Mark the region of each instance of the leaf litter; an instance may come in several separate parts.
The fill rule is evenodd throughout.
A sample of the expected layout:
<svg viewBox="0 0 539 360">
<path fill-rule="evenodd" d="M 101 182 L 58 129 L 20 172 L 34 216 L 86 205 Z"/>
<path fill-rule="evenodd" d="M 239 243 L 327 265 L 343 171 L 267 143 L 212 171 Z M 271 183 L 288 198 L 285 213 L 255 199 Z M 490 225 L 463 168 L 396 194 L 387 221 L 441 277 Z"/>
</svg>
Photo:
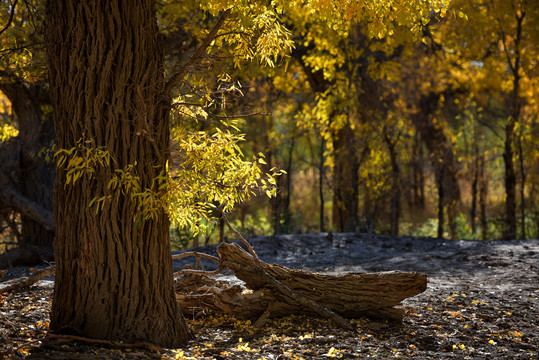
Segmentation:
<svg viewBox="0 0 539 360">
<path fill-rule="evenodd" d="M 401 324 L 374 319 L 352 319 L 355 331 L 345 331 L 324 320 L 302 316 L 292 316 L 271 320 L 261 329 L 253 327 L 254 319 L 245 321 L 221 314 L 204 311 L 187 319 L 197 338 L 181 349 L 169 349 L 162 353 L 144 348 L 127 348 L 119 346 L 106 346 L 80 341 L 43 340 L 47 335 L 52 297 L 51 280 L 45 280 L 29 288 L 0 294 L 0 359 L 276 359 L 399 359 L 494 359 L 536 359 L 539 346 L 539 309 L 538 240 L 505 242 L 453 241 L 420 238 L 358 237 L 353 234 L 334 234 L 331 244 L 323 234 L 281 236 L 280 242 L 271 244 L 268 238 L 251 239 L 257 253 L 264 261 L 328 272 L 398 270 L 423 272 L 429 276 L 429 286 L 425 292 L 403 302 L 407 315 Z M 11 277 L 24 275 L 28 268 L 9 269 Z M 212 247 L 198 250 L 212 253 Z M 219 280 L 233 280 L 228 274 Z"/>
</svg>

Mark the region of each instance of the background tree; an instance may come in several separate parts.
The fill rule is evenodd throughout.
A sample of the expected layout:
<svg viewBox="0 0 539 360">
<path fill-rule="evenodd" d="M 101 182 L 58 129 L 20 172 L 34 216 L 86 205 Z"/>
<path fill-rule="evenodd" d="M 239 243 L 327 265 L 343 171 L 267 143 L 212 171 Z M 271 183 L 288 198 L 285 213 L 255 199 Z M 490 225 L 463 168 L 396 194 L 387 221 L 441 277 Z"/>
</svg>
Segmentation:
<svg viewBox="0 0 539 360">
<path fill-rule="evenodd" d="M 5 139 L 0 145 L 0 183 L 0 206 L 1 210 L 0 221 L 10 224 L 10 228 L 21 244 L 26 245 L 52 247 L 55 226 L 52 213 L 52 189 L 55 173 L 54 165 L 46 159 L 48 149 L 54 143 L 54 134 L 50 95 L 47 85 L 43 46 L 40 31 L 42 14 L 32 1 L 18 2 L 1 1 L 0 6 L 0 22 L 2 26 L 0 61 L 0 92 L 8 99 L 14 118 L 5 119 L 5 124 L 18 129 L 18 134 L 10 139 Z"/>
</svg>

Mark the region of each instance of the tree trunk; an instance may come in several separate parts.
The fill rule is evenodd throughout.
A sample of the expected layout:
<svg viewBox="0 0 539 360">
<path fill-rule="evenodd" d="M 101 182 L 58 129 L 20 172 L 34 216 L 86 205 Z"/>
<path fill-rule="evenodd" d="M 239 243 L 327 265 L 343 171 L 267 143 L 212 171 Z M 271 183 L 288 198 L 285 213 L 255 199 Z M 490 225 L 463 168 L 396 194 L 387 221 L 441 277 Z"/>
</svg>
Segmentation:
<svg viewBox="0 0 539 360">
<path fill-rule="evenodd" d="M 358 175 L 359 163 L 355 141 L 355 135 L 348 122 L 342 129 L 338 130 L 334 137 L 333 143 L 334 157 L 333 212 L 333 225 L 336 231 L 354 231 L 358 213 L 358 194 L 359 180 Z"/>
<path fill-rule="evenodd" d="M 324 182 L 324 168 L 325 158 L 324 154 L 325 150 L 325 140 L 323 136 L 321 136 L 320 144 L 319 161 L 318 184 L 320 207 L 319 212 L 319 216 L 320 232 L 325 232 L 325 218 L 324 209 L 325 205 L 323 188 Z"/>
<path fill-rule="evenodd" d="M 476 141 L 478 140 L 473 139 L 474 142 L 473 147 L 472 174 L 471 197 L 472 197 L 471 201 L 471 205 L 470 216 L 472 236 L 475 238 L 476 230 L 477 205 L 477 193 L 479 177 L 479 152 L 478 147 Z"/>
<path fill-rule="evenodd" d="M 514 39 L 514 47 L 513 51 L 508 51 L 505 45 L 506 38 L 501 39 L 504 45 L 509 64 L 513 77 L 513 88 L 510 101 L 510 111 L 509 118 L 505 127 L 505 133 L 504 152 L 503 157 L 505 165 L 505 174 L 504 178 L 505 182 L 506 198 L 506 227 L 502 236 L 505 239 L 516 239 L 517 232 L 516 205 L 516 177 L 513 156 L 514 132 L 520 116 L 520 107 L 521 105 L 519 96 L 520 88 L 520 43 L 522 31 L 522 24 L 524 17 L 524 12 L 519 15 L 515 14 L 517 22 L 516 33 Z M 510 60 L 514 54 L 514 61 Z"/>
<path fill-rule="evenodd" d="M 424 152 L 422 143 L 419 135 L 416 133 L 414 140 L 414 152 L 413 156 L 414 160 L 413 165 L 413 204 L 421 209 L 425 209 L 425 186 L 424 163 Z"/>
<path fill-rule="evenodd" d="M 55 251 L 57 269 L 51 319 L 51 330 L 58 333 L 76 333 L 93 338 L 134 342 L 143 339 L 164 347 L 179 347 L 191 337 L 174 294 L 169 236 L 169 223 L 165 211 L 158 210 L 155 218 L 135 223 L 140 210 L 129 194 L 111 193 L 107 185 L 115 170 L 133 165 L 133 173 L 138 176 L 142 189 L 157 187 L 153 180 L 164 170 L 169 154 L 168 97 L 164 92 L 163 58 L 157 42 L 157 28 L 153 0 L 143 0 L 127 4 L 121 1 L 92 1 L 48 0 L 46 10 L 46 22 L 50 83 L 55 113 L 57 144 L 60 149 L 72 149 L 82 139 L 88 147 L 105 147 L 115 160 L 109 167 L 96 167 L 93 176 L 84 175 L 76 183 L 66 186 L 66 170 L 58 167 L 55 185 L 55 217 L 57 224 Z M 88 206 L 93 198 L 111 195 L 99 212 Z"/>
<path fill-rule="evenodd" d="M 520 239 L 524 241 L 527 237 L 526 232 L 526 203 L 525 194 L 526 178 L 526 174 L 524 166 L 524 155 L 522 147 L 522 137 L 523 136 L 519 135 L 518 140 L 519 162 L 520 175 L 521 179 L 520 193 L 521 205 L 520 203 L 521 227 L 521 234 Z"/>
<path fill-rule="evenodd" d="M 506 196 L 505 202 L 506 218 L 506 225 L 502 237 L 507 240 L 515 239 L 517 226 L 516 215 L 516 178 L 513 160 L 513 142 L 515 121 L 510 119 L 506 125 L 505 130 L 506 137 L 505 137 L 503 158 L 505 166 L 505 172 L 504 176 Z"/>
<path fill-rule="evenodd" d="M 401 202 L 400 173 L 400 169 L 397 158 L 396 147 L 397 139 L 392 140 L 387 128 L 384 128 L 384 139 L 388 148 L 389 154 L 390 155 L 392 184 L 390 203 L 390 231 L 392 236 L 398 236 L 399 230 L 399 220 L 401 212 Z"/>
<path fill-rule="evenodd" d="M 479 161 L 479 200 L 480 218 L 482 238 L 484 240 L 488 240 L 488 225 L 486 209 L 487 201 L 488 181 L 485 175 L 485 160 L 484 155 L 481 155 Z"/>
<path fill-rule="evenodd" d="M 9 99 L 12 105 L 13 112 L 17 117 L 20 132 L 16 139 L 20 144 L 17 154 L 11 154 L 19 160 L 10 168 L 6 168 L 3 162 L 1 171 L 10 175 L 8 185 L 11 193 L 16 193 L 17 199 L 22 199 L 24 203 L 42 209 L 42 213 L 52 213 L 53 207 L 53 186 L 55 175 L 55 166 L 47 162 L 43 156 L 38 154 L 42 149 L 50 146 L 54 138 L 53 120 L 51 115 L 45 115 L 43 108 L 50 104 L 50 97 L 45 85 L 41 82 L 37 83 L 26 83 L 16 76 L 6 71 L 2 73 L 6 80 L 0 82 L 0 89 Z M 22 241 L 24 245 L 38 245 L 52 247 L 54 236 L 54 224 L 47 220 L 43 223 L 43 217 L 37 217 L 30 213 L 31 209 L 27 207 L 20 207 L 21 201 L 16 204 L 7 202 L 6 206 L 13 206 L 21 215 Z M 5 186 L 0 192 L 9 190 Z M 13 179 L 13 174 L 18 175 Z"/>
<path fill-rule="evenodd" d="M 290 208 L 290 203 L 292 191 L 293 160 L 293 156 L 295 148 L 297 132 L 295 124 L 290 141 L 290 145 L 287 162 L 286 169 L 286 175 L 280 176 L 285 183 L 284 188 L 287 190 L 283 193 L 285 194 L 282 198 L 282 206 L 283 220 L 284 226 L 286 231 L 290 232 L 292 224 L 292 214 Z"/>
<path fill-rule="evenodd" d="M 437 122 L 433 121 L 432 117 L 438 106 L 439 97 L 443 94 L 437 93 L 430 93 L 422 96 L 419 100 L 419 110 L 412 118 L 415 128 L 420 134 L 430 154 L 431 161 L 436 173 L 438 186 L 442 185 L 443 196 L 441 200 L 444 202 L 437 206 L 448 206 L 448 225 L 451 238 L 455 229 L 454 215 L 457 204 L 460 200 L 460 191 L 457 179 L 457 164 L 453 154 L 452 146 L 445 135 L 442 128 Z M 439 210 L 439 219 L 441 214 Z"/>
<path fill-rule="evenodd" d="M 444 216 L 444 180 L 443 182 L 444 174 L 444 169 L 441 165 L 440 168 L 436 170 L 436 180 L 438 191 L 438 200 L 437 213 L 438 217 L 437 238 L 443 238 Z"/>
</svg>

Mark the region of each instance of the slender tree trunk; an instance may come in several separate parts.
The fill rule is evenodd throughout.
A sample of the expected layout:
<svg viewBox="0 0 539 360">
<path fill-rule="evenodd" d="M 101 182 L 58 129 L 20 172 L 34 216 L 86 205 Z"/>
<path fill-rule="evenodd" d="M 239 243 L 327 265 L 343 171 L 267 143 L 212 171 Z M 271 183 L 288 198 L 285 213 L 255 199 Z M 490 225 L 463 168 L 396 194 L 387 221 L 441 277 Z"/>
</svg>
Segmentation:
<svg viewBox="0 0 539 360">
<path fill-rule="evenodd" d="M 283 177 L 283 181 L 286 181 L 285 186 L 286 190 L 282 200 L 282 211 L 284 215 L 284 222 L 287 230 L 290 231 L 291 220 L 292 216 L 290 208 L 290 203 L 292 188 L 292 178 L 293 172 L 292 168 L 293 164 L 293 155 L 295 147 L 296 141 L 296 133 L 294 130 L 290 144 L 286 168 L 286 176 Z"/>
<path fill-rule="evenodd" d="M 513 88 L 511 96 L 510 109 L 510 115 L 505 128 L 505 133 L 504 152 L 503 156 L 505 165 L 505 175 L 506 205 L 506 218 L 507 224 L 503 236 L 504 239 L 516 239 L 517 235 L 516 202 L 516 177 L 513 158 L 514 132 L 520 116 L 520 100 L 519 96 L 520 88 L 520 43 L 522 31 L 522 24 L 524 17 L 524 13 L 516 14 L 517 24 L 513 51 L 509 51 L 506 46 L 504 37 L 502 40 L 509 64 L 513 77 Z M 514 53 L 514 62 L 510 59 Z"/>
<path fill-rule="evenodd" d="M 520 239 L 524 240 L 527 236 L 526 235 L 526 202 L 525 195 L 526 175 L 524 167 L 524 161 L 523 157 L 524 155 L 522 147 L 522 139 L 520 135 L 518 138 L 519 164 L 520 166 L 520 175 L 521 179 L 520 194 L 521 202 L 520 206 L 521 218 L 521 234 Z"/>
<path fill-rule="evenodd" d="M 282 178 L 278 176 L 277 183 L 277 187 L 278 187 L 276 196 L 270 200 L 272 205 L 273 223 L 273 237 L 278 238 L 281 231 L 281 215 L 282 193 L 281 189 L 282 183 Z"/>
<path fill-rule="evenodd" d="M 477 195 L 479 175 L 479 164 L 477 144 L 474 144 L 474 151 L 472 169 L 472 178 L 471 195 L 472 199 L 471 201 L 470 220 L 471 224 L 472 236 L 475 237 L 476 231 L 477 204 Z"/>
<path fill-rule="evenodd" d="M 355 136 L 348 122 L 334 137 L 333 144 L 335 161 L 334 159 L 333 210 L 333 225 L 336 231 L 354 231 L 355 223 L 357 219 L 358 209 L 358 194 L 359 180 L 358 175 L 359 163 L 355 141 Z"/>
<path fill-rule="evenodd" d="M 481 155 L 479 159 L 479 198 L 480 218 L 482 239 L 484 240 L 488 239 L 488 225 L 486 209 L 487 201 L 488 181 L 485 175 L 485 160 L 484 155 Z"/>
<path fill-rule="evenodd" d="M 419 183 L 418 185 L 419 189 L 419 193 L 418 204 L 421 209 L 425 209 L 425 182 L 424 163 L 425 159 L 424 158 L 424 151 L 422 146 L 420 144 L 419 151 L 419 163 L 417 167 L 418 177 Z"/>
<path fill-rule="evenodd" d="M 506 226 L 504 230 L 503 237 L 505 239 L 516 239 L 516 233 L 517 224 L 516 217 L 516 178 L 513 160 L 513 142 L 515 121 L 510 119 L 505 128 L 505 132 L 506 136 L 504 146 L 504 152 L 503 156 L 505 165 L 505 176 L 504 176 L 506 195 L 505 203 L 506 217 Z"/>
<path fill-rule="evenodd" d="M 438 220 L 437 237 L 439 238 L 443 238 L 444 216 L 444 168 L 442 165 L 437 171 L 436 178 L 437 176 L 438 198 L 438 208 L 437 212 L 438 216 Z"/>
<path fill-rule="evenodd" d="M 57 229 L 55 242 L 56 274 L 50 329 L 56 332 L 74 332 L 88 337 L 133 342 L 144 339 L 165 347 L 179 347 L 191 337 L 174 294 L 168 220 L 165 211 L 159 211 L 154 219 L 134 223 L 140 210 L 129 194 L 111 193 L 107 185 L 114 171 L 132 165 L 143 189 L 148 188 L 158 191 L 154 180 L 164 170 L 169 154 L 169 97 L 164 93 L 163 60 L 157 41 L 157 27 L 153 0 L 143 0 L 127 4 L 120 0 L 94 1 L 48 0 L 46 10 L 46 28 L 50 83 L 54 107 L 58 148 L 73 149 L 82 138 L 87 146 L 105 147 L 115 160 L 110 167 L 97 167 L 92 177 L 85 175 L 74 184 L 66 186 L 66 170 L 58 167 L 55 185 L 55 214 Z M 98 212 L 88 206 L 93 198 L 112 195 Z"/>
<path fill-rule="evenodd" d="M 389 152 L 392 171 L 391 170 L 392 178 L 392 183 L 390 205 L 390 227 L 391 235 L 398 236 L 399 230 L 399 221 L 401 210 L 401 204 L 400 200 L 401 196 L 400 181 L 400 168 L 398 162 L 396 150 L 396 144 L 397 140 L 392 140 L 389 135 L 386 128 L 384 130 L 384 138 Z"/>
<path fill-rule="evenodd" d="M 324 176 L 324 164 L 325 160 L 324 156 L 325 148 L 325 140 L 322 135 L 320 144 L 319 165 L 319 176 L 318 180 L 319 184 L 318 183 L 320 205 L 319 216 L 320 232 L 325 232 L 325 221 L 324 206 L 325 206 L 323 190 L 324 180 L 323 182 Z"/>
</svg>

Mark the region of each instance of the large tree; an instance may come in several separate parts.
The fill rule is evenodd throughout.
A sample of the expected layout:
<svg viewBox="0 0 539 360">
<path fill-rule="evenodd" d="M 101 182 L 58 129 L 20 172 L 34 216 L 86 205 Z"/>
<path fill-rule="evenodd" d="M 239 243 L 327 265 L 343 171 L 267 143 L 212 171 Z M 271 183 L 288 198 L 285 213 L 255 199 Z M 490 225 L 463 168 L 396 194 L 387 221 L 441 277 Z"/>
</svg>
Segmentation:
<svg viewBox="0 0 539 360">
<path fill-rule="evenodd" d="M 108 184 L 116 170 L 132 165 L 142 188 L 158 191 L 156 179 L 165 168 L 169 153 L 169 137 L 168 118 L 170 99 L 166 89 L 162 54 L 158 44 L 158 31 L 153 0 L 123 1 L 94 1 L 48 0 L 46 10 L 46 26 L 50 84 L 55 114 L 57 145 L 61 150 L 88 147 L 105 149 L 114 159 L 110 166 L 96 167 L 95 172 L 83 174 L 77 181 L 67 185 L 66 169 L 59 166 L 55 184 L 55 216 L 56 224 L 55 255 L 57 263 L 55 287 L 50 328 L 56 332 L 74 332 L 94 338 L 113 339 L 131 342 L 144 339 L 165 347 L 178 347 L 191 337 L 174 294 L 169 235 L 169 221 L 164 210 L 159 210 L 154 218 L 137 223 L 138 204 L 130 195 L 117 192 L 103 204 L 98 213 L 90 205 L 94 198 L 112 194 Z"/>
</svg>

